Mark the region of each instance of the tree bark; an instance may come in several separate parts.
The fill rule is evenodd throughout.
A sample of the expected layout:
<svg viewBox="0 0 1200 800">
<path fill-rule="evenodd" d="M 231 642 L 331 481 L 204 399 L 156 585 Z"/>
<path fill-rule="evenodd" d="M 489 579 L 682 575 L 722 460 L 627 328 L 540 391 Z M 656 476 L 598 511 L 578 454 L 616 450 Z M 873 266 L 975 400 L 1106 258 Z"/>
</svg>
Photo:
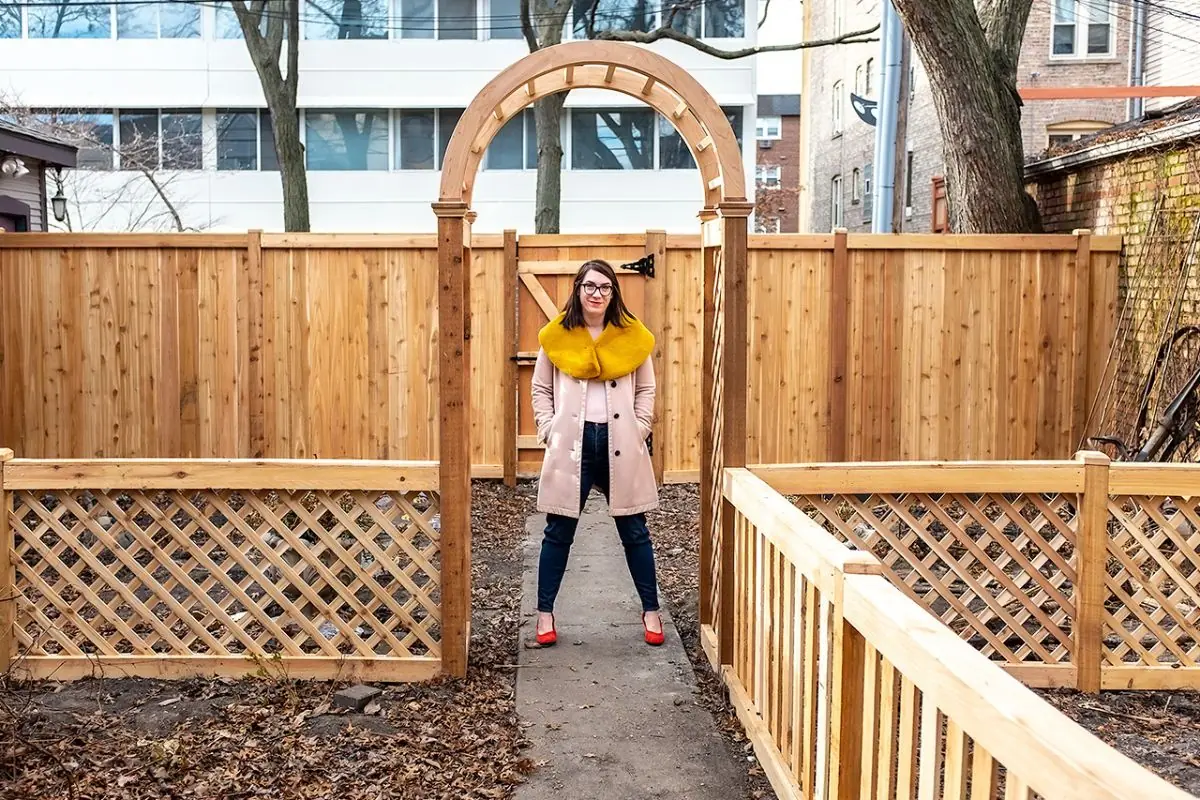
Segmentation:
<svg viewBox="0 0 1200 800">
<path fill-rule="evenodd" d="M 535 211 L 535 233 L 560 233 L 561 189 L 563 149 L 561 145 L 561 119 L 567 93 L 560 93 L 540 99 L 535 105 L 538 163 Z"/>
<path fill-rule="evenodd" d="M 941 129 L 946 167 L 946 186 L 951 228 L 955 233 L 990 233 L 1041 232 L 1040 213 L 1024 186 L 1024 158 L 1020 122 L 1021 103 L 1016 87 L 1016 63 L 1031 0 L 980 0 L 980 14 L 971 0 L 894 0 L 900 16 L 928 74 Z"/>
<path fill-rule="evenodd" d="M 284 229 L 289 232 L 306 232 L 310 230 L 309 201 L 304 149 L 300 141 L 297 105 L 298 76 L 299 0 L 253 0 L 248 8 L 242 0 L 232 0 L 232 6 L 241 26 L 249 54 L 255 67 L 272 120 L 273 133 L 280 170 L 284 211 Z M 283 73 L 281 65 L 282 48 L 285 37 L 287 41 L 287 75 Z M 264 13 L 268 14 L 266 36 L 260 32 Z"/>
</svg>

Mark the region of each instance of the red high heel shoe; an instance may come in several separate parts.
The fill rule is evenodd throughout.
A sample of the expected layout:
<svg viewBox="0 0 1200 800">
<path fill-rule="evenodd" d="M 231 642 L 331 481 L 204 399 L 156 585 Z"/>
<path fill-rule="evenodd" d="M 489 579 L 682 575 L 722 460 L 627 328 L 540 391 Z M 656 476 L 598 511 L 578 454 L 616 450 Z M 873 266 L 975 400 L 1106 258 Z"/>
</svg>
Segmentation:
<svg viewBox="0 0 1200 800">
<path fill-rule="evenodd" d="M 543 633 L 537 632 L 535 627 L 536 643 L 541 647 L 547 647 L 555 645 L 557 641 L 557 634 L 553 615 L 551 615 L 551 620 L 552 626 L 550 631 Z"/>
<path fill-rule="evenodd" d="M 645 617 L 647 612 L 643 612 L 642 618 L 643 620 L 644 634 L 646 643 L 652 646 L 659 646 L 665 643 L 665 635 L 664 631 L 653 632 L 646 625 Z M 662 619 L 660 614 L 660 625 Z"/>
</svg>

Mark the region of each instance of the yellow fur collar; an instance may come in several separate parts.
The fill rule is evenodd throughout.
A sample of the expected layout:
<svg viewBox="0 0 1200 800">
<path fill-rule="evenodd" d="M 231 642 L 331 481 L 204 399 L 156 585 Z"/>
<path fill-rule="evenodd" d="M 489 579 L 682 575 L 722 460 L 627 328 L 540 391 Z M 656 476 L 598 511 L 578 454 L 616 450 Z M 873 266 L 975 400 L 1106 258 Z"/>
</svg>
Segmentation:
<svg viewBox="0 0 1200 800">
<path fill-rule="evenodd" d="M 561 313 L 539 331 L 539 342 L 554 366 L 574 378 L 610 380 L 627 375 L 635 371 L 653 351 L 656 338 L 638 319 L 632 319 L 624 328 L 609 324 L 595 341 L 585 326 L 568 329 L 561 326 L 565 313 Z"/>
</svg>

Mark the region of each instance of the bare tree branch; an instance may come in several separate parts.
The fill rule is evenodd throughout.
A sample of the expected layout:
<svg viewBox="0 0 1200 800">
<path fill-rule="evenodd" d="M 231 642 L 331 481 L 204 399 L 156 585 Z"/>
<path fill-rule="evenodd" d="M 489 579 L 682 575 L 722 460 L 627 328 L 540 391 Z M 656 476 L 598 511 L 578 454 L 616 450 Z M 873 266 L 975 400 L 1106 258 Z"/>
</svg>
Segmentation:
<svg viewBox="0 0 1200 800">
<path fill-rule="evenodd" d="M 762 16 L 758 23 L 757 28 L 761 30 L 768 17 L 771 1 L 772 0 L 766 0 L 763 10 Z M 670 27 L 669 22 L 664 26 Z"/>
<path fill-rule="evenodd" d="M 724 50 L 668 27 L 661 27 L 646 33 L 631 31 L 606 31 L 598 32 L 594 35 L 594 39 L 649 44 L 665 39 L 680 42 L 711 56 L 727 60 L 739 59 L 763 53 L 791 51 L 844 44 L 851 44 L 878 41 L 878 37 L 870 37 L 870 34 L 877 32 L 880 26 L 878 24 L 870 28 L 846 33 L 838 37 L 779 45 L 768 45 L 745 48 L 737 50 Z"/>
<path fill-rule="evenodd" d="M 522 31 L 530 52 L 533 53 L 540 49 L 530 18 L 530 0 L 520 0 L 520 10 Z"/>
</svg>

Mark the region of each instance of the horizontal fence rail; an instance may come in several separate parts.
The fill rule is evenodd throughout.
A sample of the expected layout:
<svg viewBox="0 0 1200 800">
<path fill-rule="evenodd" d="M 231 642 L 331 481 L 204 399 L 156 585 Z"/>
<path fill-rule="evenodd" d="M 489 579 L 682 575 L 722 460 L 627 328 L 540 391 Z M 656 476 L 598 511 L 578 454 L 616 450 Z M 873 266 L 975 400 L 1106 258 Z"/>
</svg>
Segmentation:
<svg viewBox="0 0 1200 800">
<path fill-rule="evenodd" d="M 1144 796 L 1175 800 L 1189 797 L 1084 731 L 959 637 L 888 579 L 884 564 L 872 554 L 851 549 L 748 469 L 725 469 L 722 483 L 727 512 L 733 514 L 733 658 L 721 668 L 734 704 L 770 780 L 780 798 L 971 798 L 975 800 L 1101 800 Z"/>
<path fill-rule="evenodd" d="M 1073 686 L 1090 691 L 1105 689 L 1200 688 L 1200 468 L 1183 465 L 1110 464 L 1100 453 L 1082 453 L 1073 461 L 1043 462 L 762 465 L 751 469 L 843 544 L 877 557 L 889 581 L 982 653 L 1031 686 Z"/>
<path fill-rule="evenodd" d="M 442 579 L 437 464 L 420 462 L 254 461 L 245 460 L 51 461 L 16 459 L 0 450 L 0 666 L 34 678 L 74 679 L 91 675 L 166 677 L 245 674 L 269 670 L 299 678 L 426 679 L 440 672 Z"/>
</svg>

